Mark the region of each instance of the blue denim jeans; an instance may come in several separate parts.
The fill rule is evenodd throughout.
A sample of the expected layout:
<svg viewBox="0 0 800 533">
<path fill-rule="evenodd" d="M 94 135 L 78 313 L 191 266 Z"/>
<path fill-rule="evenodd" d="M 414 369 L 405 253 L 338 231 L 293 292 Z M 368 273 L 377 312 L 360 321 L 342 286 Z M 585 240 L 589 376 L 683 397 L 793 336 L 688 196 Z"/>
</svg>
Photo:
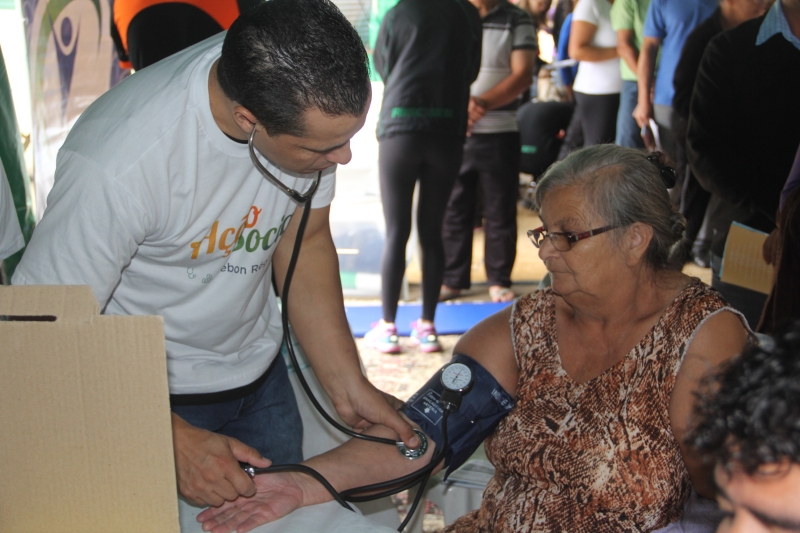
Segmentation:
<svg viewBox="0 0 800 533">
<path fill-rule="evenodd" d="M 641 135 L 641 131 L 632 114 L 638 102 L 638 89 L 637 82 L 633 81 L 623 80 L 622 90 L 620 96 L 620 104 L 617 117 L 616 139 L 615 144 L 626 147 L 644 149 L 645 147 Z"/>
<path fill-rule="evenodd" d="M 283 357 L 279 352 L 264 382 L 254 393 L 233 401 L 204 405 L 173 406 L 172 411 L 189 423 L 197 427 L 235 438 L 259 451 L 262 455 L 277 464 L 289 464 L 298 463 L 303 460 L 302 447 L 302 437 L 303 431 L 301 418 Z"/>
</svg>

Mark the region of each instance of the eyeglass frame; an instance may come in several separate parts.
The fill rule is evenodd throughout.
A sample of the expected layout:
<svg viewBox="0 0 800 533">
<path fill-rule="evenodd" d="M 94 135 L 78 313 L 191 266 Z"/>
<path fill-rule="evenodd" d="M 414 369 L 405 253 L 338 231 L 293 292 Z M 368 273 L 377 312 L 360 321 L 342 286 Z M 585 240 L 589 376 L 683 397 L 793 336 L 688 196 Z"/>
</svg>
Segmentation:
<svg viewBox="0 0 800 533">
<path fill-rule="evenodd" d="M 620 227 L 616 225 L 611 225 L 583 232 L 552 232 L 545 230 L 543 226 L 526 231 L 528 237 L 536 248 L 540 249 L 544 241 L 544 238 L 548 238 L 557 251 L 564 252 L 571 250 L 573 244 L 581 240 L 589 238 Z M 566 240 L 568 246 L 566 250 L 560 250 L 555 244 L 550 235 L 563 236 Z M 541 241 L 537 242 L 535 236 L 538 232 L 542 237 Z"/>
</svg>

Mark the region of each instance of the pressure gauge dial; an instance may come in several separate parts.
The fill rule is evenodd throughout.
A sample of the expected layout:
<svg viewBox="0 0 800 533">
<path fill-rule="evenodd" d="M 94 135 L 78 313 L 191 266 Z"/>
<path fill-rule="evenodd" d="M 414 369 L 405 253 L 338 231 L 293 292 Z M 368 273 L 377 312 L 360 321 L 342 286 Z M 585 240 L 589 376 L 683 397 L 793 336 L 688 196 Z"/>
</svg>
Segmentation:
<svg viewBox="0 0 800 533">
<path fill-rule="evenodd" d="M 471 387 L 473 379 L 472 372 L 469 367 L 461 363 L 449 363 L 442 369 L 441 378 L 442 385 L 450 391 L 463 393 Z"/>
</svg>

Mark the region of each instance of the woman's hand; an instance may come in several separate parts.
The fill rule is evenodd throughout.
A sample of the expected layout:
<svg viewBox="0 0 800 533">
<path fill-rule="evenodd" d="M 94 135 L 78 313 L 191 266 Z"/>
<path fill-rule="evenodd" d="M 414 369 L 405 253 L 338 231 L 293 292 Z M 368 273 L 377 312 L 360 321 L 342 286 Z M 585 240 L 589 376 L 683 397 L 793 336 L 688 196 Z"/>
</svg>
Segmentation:
<svg viewBox="0 0 800 533">
<path fill-rule="evenodd" d="M 218 507 L 209 508 L 197 515 L 197 521 L 201 523 L 203 530 L 215 533 L 229 533 L 233 531 L 244 533 L 266 523 L 274 521 L 305 505 L 307 500 L 305 490 L 315 492 L 310 484 L 315 483 L 301 474 L 293 472 L 282 472 L 256 475 L 253 480 L 256 486 L 256 494 L 250 498 L 242 497 Z"/>
</svg>

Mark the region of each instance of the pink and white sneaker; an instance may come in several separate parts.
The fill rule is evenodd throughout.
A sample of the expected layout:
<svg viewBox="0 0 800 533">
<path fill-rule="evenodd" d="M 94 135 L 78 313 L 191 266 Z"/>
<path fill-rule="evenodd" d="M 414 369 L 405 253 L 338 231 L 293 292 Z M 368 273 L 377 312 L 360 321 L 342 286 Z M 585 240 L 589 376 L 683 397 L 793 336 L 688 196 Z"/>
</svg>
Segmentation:
<svg viewBox="0 0 800 533">
<path fill-rule="evenodd" d="M 411 343 L 418 346 L 421 351 L 427 353 L 440 352 L 442 351 L 442 347 L 438 340 L 438 335 L 433 325 L 427 324 L 422 324 L 418 321 L 416 321 L 411 324 L 412 330 L 410 338 Z"/>
<path fill-rule="evenodd" d="M 399 338 L 396 326 L 392 324 L 387 324 L 381 320 L 372 324 L 372 329 L 365 334 L 364 338 L 369 346 L 377 350 L 382 353 L 391 354 L 400 353 L 402 349 L 399 343 Z"/>
</svg>

